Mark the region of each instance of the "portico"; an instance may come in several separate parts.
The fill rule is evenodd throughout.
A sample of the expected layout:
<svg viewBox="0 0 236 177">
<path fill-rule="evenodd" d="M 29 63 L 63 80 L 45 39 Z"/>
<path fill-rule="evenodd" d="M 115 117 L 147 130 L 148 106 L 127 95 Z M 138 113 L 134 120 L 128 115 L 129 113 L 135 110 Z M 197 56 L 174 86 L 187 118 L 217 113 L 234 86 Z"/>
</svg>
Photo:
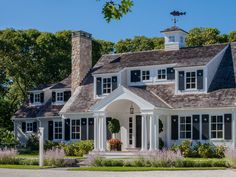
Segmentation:
<svg viewBox="0 0 236 177">
<path fill-rule="evenodd" d="M 145 151 L 150 150 L 150 151 L 155 150 L 159 148 L 159 116 L 153 105 L 139 97 L 124 87 L 120 87 L 115 91 L 105 98 L 100 101 L 93 107 L 94 117 L 94 151 L 98 151 L 103 152 L 107 150 L 107 140 L 111 138 L 107 129 L 108 121 L 111 118 L 115 118 L 119 120 L 121 127 L 120 133 L 117 134 L 117 138 L 121 140 L 122 144 L 122 151 L 137 150 Z M 133 111 L 134 112 L 130 112 L 130 107 L 132 107 Z"/>
</svg>

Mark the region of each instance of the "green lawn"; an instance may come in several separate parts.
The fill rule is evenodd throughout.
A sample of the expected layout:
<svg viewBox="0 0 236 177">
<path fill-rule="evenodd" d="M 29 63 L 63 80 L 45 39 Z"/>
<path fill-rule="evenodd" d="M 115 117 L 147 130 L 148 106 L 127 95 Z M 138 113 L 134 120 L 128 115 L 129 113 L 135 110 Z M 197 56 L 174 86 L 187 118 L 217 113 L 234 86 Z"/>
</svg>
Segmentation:
<svg viewBox="0 0 236 177">
<path fill-rule="evenodd" d="M 17 169 L 41 169 L 50 168 L 48 167 L 41 167 L 33 165 L 6 165 L 0 164 L 0 168 L 4 168 Z"/>
<path fill-rule="evenodd" d="M 171 171 L 188 170 L 223 170 L 227 168 L 221 167 L 201 167 L 177 168 L 167 168 L 149 167 L 81 167 L 77 168 L 71 168 L 67 170 L 74 171 L 117 171 L 121 172 L 130 171 Z"/>
</svg>

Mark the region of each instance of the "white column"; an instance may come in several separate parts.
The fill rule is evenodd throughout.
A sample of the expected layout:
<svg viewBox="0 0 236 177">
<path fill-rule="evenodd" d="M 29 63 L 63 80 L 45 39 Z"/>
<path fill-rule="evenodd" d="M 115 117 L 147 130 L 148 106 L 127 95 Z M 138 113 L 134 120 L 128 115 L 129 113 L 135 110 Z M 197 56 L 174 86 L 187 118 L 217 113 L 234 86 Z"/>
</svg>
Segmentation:
<svg viewBox="0 0 236 177">
<path fill-rule="evenodd" d="M 94 117 L 94 151 L 97 151 L 99 147 L 98 144 L 99 143 L 98 140 L 99 142 L 98 135 L 98 127 L 99 129 L 98 124 L 98 118 L 96 117 Z"/>
<path fill-rule="evenodd" d="M 101 151 L 105 151 L 106 149 L 106 117 L 104 116 L 100 118 L 100 129 L 101 127 L 100 134 L 101 132 L 100 137 L 101 137 L 100 148 Z"/>
<path fill-rule="evenodd" d="M 170 146 L 171 142 L 171 128 L 170 130 L 171 126 L 171 116 L 169 115 L 167 115 L 167 119 L 166 120 L 167 124 L 166 129 L 166 137 L 167 147 L 170 148 L 171 144 Z"/>
<path fill-rule="evenodd" d="M 155 117 L 155 149 L 158 150 L 159 150 L 159 117 L 157 114 Z"/>
<path fill-rule="evenodd" d="M 147 130 L 146 126 L 147 128 L 146 121 L 147 123 L 147 119 L 146 115 L 142 115 L 142 131 L 141 129 L 142 133 L 142 140 L 141 151 L 146 151 L 147 149 Z"/>
<path fill-rule="evenodd" d="M 42 167 L 43 167 L 44 163 L 44 128 L 43 127 L 39 127 L 39 137 L 40 135 L 39 140 L 39 166 Z"/>
<path fill-rule="evenodd" d="M 232 130 L 233 128 L 232 134 L 233 132 L 233 148 L 236 149 L 236 109 L 234 109 L 233 117 L 233 121 L 232 124 L 233 122 Z"/>
<path fill-rule="evenodd" d="M 150 129 L 150 137 L 149 135 L 150 139 L 150 145 L 149 150 L 152 151 L 153 151 L 155 147 L 153 146 L 155 146 L 155 142 L 153 141 L 157 138 L 154 137 L 156 137 L 154 133 L 155 126 L 154 128 L 155 124 L 154 119 L 154 115 L 150 115 L 150 122 L 149 120 L 150 124 L 150 127 L 149 125 Z"/>
<path fill-rule="evenodd" d="M 62 118 L 62 140 L 64 143 L 65 139 L 65 120 L 66 119 Z M 41 123 L 40 122 L 40 124 L 41 124 Z"/>
</svg>

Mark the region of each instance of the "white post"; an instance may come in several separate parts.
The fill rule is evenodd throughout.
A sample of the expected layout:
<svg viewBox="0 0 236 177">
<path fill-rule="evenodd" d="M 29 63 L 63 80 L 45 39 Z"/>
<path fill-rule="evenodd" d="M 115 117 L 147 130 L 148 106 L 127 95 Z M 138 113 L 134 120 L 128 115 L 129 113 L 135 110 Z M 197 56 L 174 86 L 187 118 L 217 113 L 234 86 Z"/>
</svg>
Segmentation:
<svg viewBox="0 0 236 177">
<path fill-rule="evenodd" d="M 44 166 L 44 128 L 43 127 L 39 127 L 39 166 L 42 167 Z"/>
<path fill-rule="evenodd" d="M 99 129 L 98 124 L 98 119 L 96 116 L 94 119 L 94 151 L 97 151 L 98 149 L 98 127 Z"/>
<path fill-rule="evenodd" d="M 100 124 L 101 130 L 101 135 L 100 133 L 101 141 L 101 151 L 105 151 L 106 149 L 106 119 L 104 116 L 100 118 L 101 120 L 100 119 L 101 126 Z"/>
<path fill-rule="evenodd" d="M 146 115 L 142 115 L 142 131 L 141 129 L 142 133 L 142 140 L 141 151 L 146 151 L 147 149 L 147 136 L 146 121 Z"/>
<path fill-rule="evenodd" d="M 150 145 L 149 150 L 152 151 L 154 150 L 154 144 L 155 146 L 154 138 L 155 140 L 154 129 L 154 116 L 152 115 L 150 115 Z"/>
<path fill-rule="evenodd" d="M 159 150 L 159 116 L 157 115 L 155 119 L 156 123 L 156 127 L 155 136 L 155 149 L 158 150 Z"/>
</svg>

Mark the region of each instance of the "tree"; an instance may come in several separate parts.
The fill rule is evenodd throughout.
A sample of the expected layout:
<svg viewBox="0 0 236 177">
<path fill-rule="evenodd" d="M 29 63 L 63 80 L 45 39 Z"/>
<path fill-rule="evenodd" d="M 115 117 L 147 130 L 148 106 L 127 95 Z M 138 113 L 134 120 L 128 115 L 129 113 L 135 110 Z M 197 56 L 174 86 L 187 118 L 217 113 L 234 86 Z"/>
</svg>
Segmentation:
<svg viewBox="0 0 236 177">
<path fill-rule="evenodd" d="M 112 133 L 112 137 L 115 138 L 115 134 L 118 133 L 119 133 L 120 129 L 120 124 L 118 119 L 113 119 L 109 122 L 108 126 L 108 130 Z"/>
<path fill-rule="evenodd" d="M 200 46 L 212 44 L 220 43 L 220 39 L 222 39 L 220 35 L 220 31 L 218 29 L 214 28 L 192 28 L 194 29 L 190 30 L 188 36 L 187 34 L 186 42 L 187 46 Z"/>
<path fill-rule="evenodd" d="M 106 1 L 103 7 L 102 12 L 106 21 L 109 23 L 112 20 L 120 20 L 123 16 L 124 15 L 131 11 L 131 7 L 133 6 L 133 1 L 131 0 L 116 0 L 116 3 L 115 0 L 108 0 L 110 1 Z"/>
<path fill-rule="evenodd" d="M 152 38 L 148 38 L 144 36 L 136 36 L 132 39 L 128 38 L 128 39 L 118 41 L 115 45 L 115 52 L 118 53 L 130 52 L 143 51 L 158 49 L 160 49 L 164 47 L 164 38 L 156 38 L 158 37 Z"/>
<path fill-rule="evenodd" d="M 236 42 L 236 30 L 229 33 L 229 41 L 232 42 Z"/>
</svg>

